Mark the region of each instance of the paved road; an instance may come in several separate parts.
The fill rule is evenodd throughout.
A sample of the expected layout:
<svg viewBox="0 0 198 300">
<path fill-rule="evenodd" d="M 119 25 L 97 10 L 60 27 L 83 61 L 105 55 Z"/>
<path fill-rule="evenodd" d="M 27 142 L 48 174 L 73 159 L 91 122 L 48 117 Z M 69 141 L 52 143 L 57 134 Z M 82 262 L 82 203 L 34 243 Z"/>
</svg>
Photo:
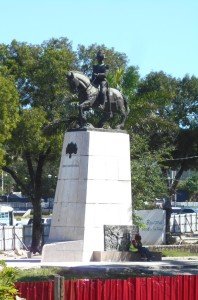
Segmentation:
<svg viewBox="0 0 198 300">
<path fill-rule="evenodd" d="M 198 260 L 192 258 L 187 260 L 182 258 L 180 260 L 176 259 L 167 259 L 162 261 L 144 262 L 123 262 L 117 263 L 109 262 L 88 262 L 90 263 L 63 262 L 41 263 L 40 259 L 12 259 L 6 260 L 7 265 L 9 266 L 26 269 L 34 268 L 47 267 L 60 267 L 75 274 L 85 272 L 91 273 L 110 272 L 117 273 L 121 272 L 127 274 L 133 271 L 138 271 L 146 274 L 163 275 L 193 274 L 198 274 Z"/>
</svg>

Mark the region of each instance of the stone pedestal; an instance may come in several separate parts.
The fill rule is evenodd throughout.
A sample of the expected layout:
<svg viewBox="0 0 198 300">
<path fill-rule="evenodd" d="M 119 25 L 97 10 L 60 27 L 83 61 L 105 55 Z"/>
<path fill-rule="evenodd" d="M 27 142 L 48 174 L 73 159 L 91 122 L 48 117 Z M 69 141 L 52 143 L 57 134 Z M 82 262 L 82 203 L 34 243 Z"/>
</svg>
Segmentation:
<svg viewBox="0 0 198 300">
<path fill-rule="evenodd" d="M 132 225 L 131 214 L 131 185 L 130 156 L 129 135 L 122 131 L 105 130 L 93 129 L 95 130 L 77 131 L 72 131 L 65 134 L 55 198 L 52 220 L 49 238 L 49 245 L 44 245 L 42 261 L 91 261 L 93 251 L 104 251 L 104 225 Z"/>
</svg>

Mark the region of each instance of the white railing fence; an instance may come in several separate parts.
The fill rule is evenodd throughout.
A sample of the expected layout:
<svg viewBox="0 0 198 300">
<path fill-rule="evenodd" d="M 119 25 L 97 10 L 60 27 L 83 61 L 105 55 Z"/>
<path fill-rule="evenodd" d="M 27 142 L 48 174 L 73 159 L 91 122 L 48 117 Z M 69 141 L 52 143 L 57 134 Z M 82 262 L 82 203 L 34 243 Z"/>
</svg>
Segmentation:
<svg viewBox="0 0 198 300">
<path fill-rule="evenodd" d="M 172 202 L 171 204 L 172 206 L 183 207 L 190 207 L 194 208 L 197 207 L 198 209 L 198 202 Z"/>
<path fill-rule="evenodd" d="M 170 223 L 170 229 L 171 233 L 194 233 L 198 231 L 198 215 L 197 213 L 194 213 L 190 214 L 174 214 L 171 216 Z"/>
<path fill-rule="evenodd" d="M 0 226 L 0 251 L 6 251 L 18 249 L 27 249 L 31 246 L 32 234 L 32 225 L 25 225 L 23 226 Z M 42 237 L 43 239 L 43 245 L 47 240 L 49 235 L 50 225 L 47 224 L 43 224 L 43 233 Z"/>
<path fill-rule="evenodd" d="M 29 249 L 31 244 L 32 236 L 32 225 L 25 225 L 23 226 L 0 226 L 0 251 L 5 251 L 19 249 Z M 191 214 L 176 214 L 171 216 L 170 223 L 170 229 L 171 233 L 177 233 L 175 234 L 186 233 L 193 233 L 198 232 L 198 214 L 195 213 Z M 48 224 L 43 224 L 43 244 L 45 244 L 47 240 L 49 235 L 50 225 Z"/>
</svg>

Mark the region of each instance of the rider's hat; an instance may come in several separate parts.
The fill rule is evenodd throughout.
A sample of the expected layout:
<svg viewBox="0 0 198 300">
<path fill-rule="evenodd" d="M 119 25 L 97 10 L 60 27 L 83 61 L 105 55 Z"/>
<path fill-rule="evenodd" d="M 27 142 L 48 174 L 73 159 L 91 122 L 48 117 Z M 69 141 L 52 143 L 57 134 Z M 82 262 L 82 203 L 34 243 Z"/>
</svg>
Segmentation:
<svg viewBox="0 0 198 300">
<path fill-rule="evenodd" d="M 96 59 L 105 59 L 105 55 L 103 51 L 101 50 L 100 50 L 97 52 Z"/>
</svg>

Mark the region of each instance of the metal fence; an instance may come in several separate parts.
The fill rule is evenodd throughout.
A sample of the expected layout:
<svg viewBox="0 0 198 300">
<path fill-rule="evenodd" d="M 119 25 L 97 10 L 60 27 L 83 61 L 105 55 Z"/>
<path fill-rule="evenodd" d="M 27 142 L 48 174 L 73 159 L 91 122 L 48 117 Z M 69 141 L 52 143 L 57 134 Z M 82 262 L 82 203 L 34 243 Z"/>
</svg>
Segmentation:
<svg viewBox="0 0 198 300">
<path fill-rule="evenodd" d="M 21 226 L 0 226 L 0 251 L 6 251 L 18 249 L 23 249 L 25 244 L 26 249 L 27 247 L 28 249 L 31 245 L 32 237 L 32 225 L 25 225 Z M 43 224 L 43 235 L 42 233 L 43 245 L 47 240 L 49 235 L 50 225 L 48 224 Z"/>
<path fill-rule="evenodd" d="M 32 225 L 24 225 L 22 226 L 0 226 L 0 251 L 5 251 L 9 250 L 22 249 L 25 247 L 29 248 L 31 244 L 32 238 Z M 194 213 L 192 214 L 176 214 L 171 216 L 170 223 L 170 227 L 171 233 L 191 233 L 198 232 L 198 214 Z M 44 245 L 49 237 L 50 225 L 48 224 L 43 224 L 43 228 L 42 239 Z"/>
<path fill-rule="evenodd" d="M 198 202 L 172 202 L 171 204 L 172 206 L 183 207 L 196 207 L 194 208 L 198 207 Z"/>
<path fill-rule="evenodd" d="M 33 207 L 31 202 L 23 202 L 17 201 L 19 202 L 1 202 L 1 204 L 0 202 L 1 206 L 7 205 L 11 206 L 14 210 L 25 210 L 32 209 Z"/>
<path fill-rule="evenodd" d="M 19 291 L 19 295 L 27 300 L 48 300 L 61 299 L 68 300 L 198 300 L 198 275 L 180 275 L 176 276 L 159 276 L 122 279 L 105 279 L 107 280 L 94 279 L 65 280 L 64 285 L 64 298 L 58 298 L 54 297 L 54 281 L 36 282 L 22 282 L 16 283 L 16 286 Z"/>
<path fill-rule="evenodd" d="M 198 231 L 198 215 L 197 213 L 194 213 L 190 214 L 177 214 L 171 215 L 170 224 L 170 231 L 173 233 L 193 233 Z"/>
<path fill-rule="evenodd" d="M 32 238 L 32 225 L 26 225 L 24 226 L 23 227 L 23 241 L 26 246 L 27 247 L 29 248 L 31 244 Z M 42 229 L 42 244 L 45 244 L 49 236 L 50 226 L 49 224 L 43 224 L 42 227 L 43 231 Z"/>
<path fill-rule="evenodd" d="M 22 202 L 18 201 L 12 202 L 14 201 L 11 201 L 7 202 L 0 202 L 0 205 L 3 206 L 8 205 L 12 207 L 15 211 L 22 210 L 27 211 L 25 210 L 32 209 L 33 209 L 33 206 L 31 202 Z M 51 200 L 47 202 L 42 201 L 41 204 L 42 209 L 52 209 L 53 207 L 53 201 Z"/>
<path fill-rule="evenodd" d="M 21 242 L 23 238 L 23 232 L 22 228 L 11 226 L 0 226 L 0 250 L 3 251 L 9 250 L 22 249 L 23 247 Z"/>
</svg>

